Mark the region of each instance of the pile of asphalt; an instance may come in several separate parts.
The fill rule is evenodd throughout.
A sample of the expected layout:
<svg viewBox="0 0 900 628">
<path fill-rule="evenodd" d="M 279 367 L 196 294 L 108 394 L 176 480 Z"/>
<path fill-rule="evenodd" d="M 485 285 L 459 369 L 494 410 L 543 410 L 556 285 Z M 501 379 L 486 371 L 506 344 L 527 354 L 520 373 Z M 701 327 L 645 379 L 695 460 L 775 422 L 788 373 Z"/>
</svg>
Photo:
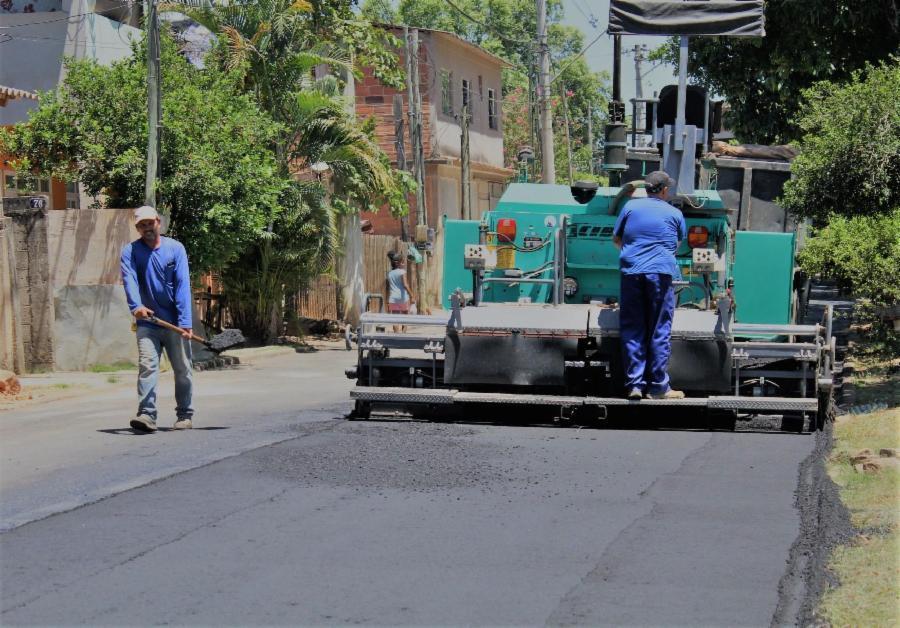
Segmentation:
<svg viewBox="0 0 900 628">
<path fill-rule="evenodd" d="M 224 329 L 222 333 L 216 335 L 209 339 L 209 346 L 213 351 L 220 352 L 233 347 L 243 344 L 246 340 L 240 329 L 230 329 Z"/>
<path fill-rule="evenodd" d="M 839 584 L 834 576 L 826 568 L 828 558 L 837 546 L 847 544 L 857 533 L 850 522 L 850 513 L 840 499 L 838 488 L 830 478 L 824 465 L 831 449 L 833 424 L 829 421 L 823 430 L 817 432 L 815 448 L 800 465 L 796 501 L 800 516 L 800 533 L 790 550 L 787 569 L 779 584 L 779 602 L 772 620 L 772 626 L 797 625 L 802 626 L 821 625 L 822 621 L 815 615 L 816 606 L 827 587 Z"/>
</svg>

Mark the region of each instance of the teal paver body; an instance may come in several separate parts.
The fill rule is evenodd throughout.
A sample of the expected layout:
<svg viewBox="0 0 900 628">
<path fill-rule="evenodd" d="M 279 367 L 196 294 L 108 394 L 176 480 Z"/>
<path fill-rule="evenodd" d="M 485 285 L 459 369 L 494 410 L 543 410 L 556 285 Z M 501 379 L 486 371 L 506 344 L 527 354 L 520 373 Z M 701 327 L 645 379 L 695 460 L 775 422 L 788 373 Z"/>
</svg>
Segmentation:
<svg viewBox="0 0 900 628">
<path fill-rule="evenodd" d="M 719 270 L 709 275 L 710 286 L 705 286 L 703 275 L 691 272 L 692 251 L 687 242 L 683 241 L 676 255 L 684 280 L 691 283 L 679 289 L 679 307 L 704 307 L 708 293 L 721 294 L 732 278 L 739 307 L 737 321 L 758 323 L 787 323 L 790 318 L 795 239 L 793 234 L 758 232 L 737 232 L 737 242 L 729 221 L 730 213 L 715 190 L 699 190 L 682 209 L 688 227 L 705 227 L 708 231 L 708 248 L 714 248 L 724 263 Z M 485 213 L 483 220 L 489 232 L 494 232 L 500 219 L 513 219 L 516 223 L 516 245 L 522 248 L 526 236 L 549 237 L 565 215 L 567 220 L 565 276 L 577 281 L 577 291 L 565 297 L 566 303 L 610 302 L 619 299 L 619 252 L 613 242 L 613 229 L 616 219 L 612 209 L 621 188 L 599 188 L 591 201 L 583 205 L 575 202 L 568 186 L 512 183 L 492 211 Z M 472 273 L 463 267 L 463 246 L 479 242 L 479 221 L 446 220 L 443 278 L 443 306 L 449 308 L 449 295 L 459 287 L 467 294 L 473 291 Z M 544 303 L 552 301 L 549 285 L 487 283 L 483 295 L 484 302 L 520 302 Z M 516 251 L 515 267 L 525 272 L 536 270 L 553 259 L 553 241 L 538 251 Z M 486 271 L 486 277 L 503 276 L 503 270 Z M 535 276 L 551 278 L 550 269 Z M 625 197 L 616 205 L 619 209 L 627 201 Z"/>
</svg>

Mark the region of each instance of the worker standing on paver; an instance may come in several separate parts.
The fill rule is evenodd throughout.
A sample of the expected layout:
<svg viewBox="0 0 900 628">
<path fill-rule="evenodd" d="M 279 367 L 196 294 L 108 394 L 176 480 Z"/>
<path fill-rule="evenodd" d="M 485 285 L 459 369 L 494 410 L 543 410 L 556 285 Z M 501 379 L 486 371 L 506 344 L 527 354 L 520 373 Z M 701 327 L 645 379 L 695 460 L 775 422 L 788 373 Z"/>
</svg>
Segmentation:
<svg viewBox="0 0 900 628">
<path fill-rule="evenodd" d="M 176 418 L 174 429 L 192 429 L 192 359 L 190 341 L 192 326 L 191 291 L 188 260 L 184 246 L 178 241 L 161 235 L 160 217 L 153 207 L 143 206 L 134 211 L 134 224 L 141 237 L 123 247 L 121 258 L 121 272 L 128 305 L 137 322 L 136 330 L 139 358 L 137 416 L 129 422 L 136 432 L 148 433 L 157 431 L 156 392 L 161 354 L 164 348 L 172 366 L 175 378 Z M 180 333 L 164 328 L 150 321 L 153 316 L 182 328 Z"/>
<path fill-rule="evenodd" d="M 686 225 L 682 213 L 666 201 L 676 182 L 664 171 L 654 171 L 645 178 L 647 197 L 628 201 L 618 217 L 614 230 L 614 242 L 620 249 L 621 292 L 620 317 L 620 338 L 622 346 L 625 376 L 625 389 L 629 400 L 640 400 L 644 395 L 653 399 L 675 399 L 684 397 L 684 393 L 671 389 L 667 370 L 671 349 L 670 336 L 676 301 L 672 282 L 680 277 L 675 255 L 678 245 L 686 236 Z"/>
</svg>

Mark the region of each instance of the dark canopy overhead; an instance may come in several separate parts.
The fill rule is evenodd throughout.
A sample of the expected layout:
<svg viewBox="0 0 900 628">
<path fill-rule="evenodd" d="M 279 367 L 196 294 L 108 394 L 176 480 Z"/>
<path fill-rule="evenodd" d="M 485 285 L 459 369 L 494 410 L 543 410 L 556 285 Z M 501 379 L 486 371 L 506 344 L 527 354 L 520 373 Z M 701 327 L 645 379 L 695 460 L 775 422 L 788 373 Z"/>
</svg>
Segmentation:
<svg viewBox="0 0 900 628">
<path fill-rule="evenodd" d="M 609 33 L 621 35 L 691 35 L 764 36 L 764 0 L 610 0 Z"/>
</svg>

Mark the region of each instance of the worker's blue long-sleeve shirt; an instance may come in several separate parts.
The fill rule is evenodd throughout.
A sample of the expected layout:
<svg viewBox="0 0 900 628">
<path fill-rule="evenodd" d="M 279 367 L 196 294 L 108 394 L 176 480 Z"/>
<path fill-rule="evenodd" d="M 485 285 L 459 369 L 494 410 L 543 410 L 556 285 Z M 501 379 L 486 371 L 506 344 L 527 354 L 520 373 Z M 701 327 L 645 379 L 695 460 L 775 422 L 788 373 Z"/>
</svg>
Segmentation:
<svg viewBox="0 0 900 628">
<path fill-rule="evenodd" d="M 679 242 L 687 236 L 687 228 L 682 212 L 660 198 L 635 198 L 627 202 L 618 217 L 614 229 L 614 235 L 621 238 L 620 267 L 622 274 L 665 274 L 680 280 L 680 273 L 675 256 Z"/>
<path fill-rule="evenodd" d="M 192 328 L 191 291 L 188 261 L 184 245 L 173 239 L 162 236 L 160 247 L 152 249 L 139 239 L 132 242 L 123 247 L 121 258 L 121 272 L 127 300 L 131 313 L 142 305 L 153 311 L 156 317 L 183 328 Z M 139 320 L 137 324 L 152 325 L 152 323 Z"/>
</svg>

